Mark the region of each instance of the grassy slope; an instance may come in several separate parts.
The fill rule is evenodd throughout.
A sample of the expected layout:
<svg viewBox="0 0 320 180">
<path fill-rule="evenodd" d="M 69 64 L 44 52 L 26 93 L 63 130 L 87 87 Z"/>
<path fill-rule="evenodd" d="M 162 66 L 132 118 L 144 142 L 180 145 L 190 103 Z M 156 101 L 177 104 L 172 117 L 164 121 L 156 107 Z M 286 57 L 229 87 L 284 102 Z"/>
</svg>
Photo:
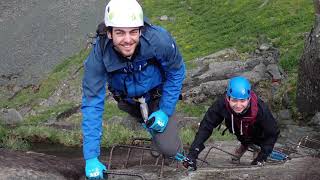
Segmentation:
<svg viewBox="0 0 320 180">
<path fill-rule="evenodd" d="M 261 6 L 264 1 L 260 0 L 243 0 L 239 1 L 235 0 L 163 0 L 159 1 L 155 0 L 144 0 L 144 10 L 154 24 L 159 24 L 167 28 L 176 38 L 185 59 L 188 62 L 197 57 L 206 55 L 228 47 L 234 47 L 242 51 L 249 51 L 254 49 L 259 42 L 271 42 L 281 50 L 281 65 L 285 70 L 294 71 L 303 48 L 304 33 L 309 31 L 313 23 L 313 18 L 314 11 L 312 1 L 308 0 L 269 0 L 267 4 Z M 158 17 L 166 15 L 174 20 L 171 21 L 160 21 Z"/>
<path fill-rule="evenodd" d="M 244 0 L 240 1 L 232 0 L 183 0 L 179 1 L 175 0 L 144 0 L 143 5 L 145 13 L 151 20 L 154 24 L 161 25 L 169 30 L 176 39 L 184 58 L 187 63 L 188 68 L 193 66 L 192 59 L 210 54 L 225 48 L 234 47 L 243 52 L 251 51 L 260 43 L 264 42 L 271 43 L 281 50 L 281 64 L 284 69 L 290 72 L 295 72 L 297 68 L 297 62 L 303 49 L 303 45 L 304 33 L 309 31 L 313 22 L 313 8 L 312 1 L 308 0 L 269 0 L 267 4 L 261 6 L 264 1 L 260 0 Z M 26 149 L 25 140 L 43 139 L 68 145 L 77 145 L 81 144 L 81 139 L 77 138 L 81 134 L 80 129 L 70 132 L 57 132 L 56 130 L 41 126 L 42 122 L 51 116 L 61 112 L 73 105 L 72 101 L 43 111 L 43 113 L 27 118 L 26 123 L 38 124 L 35 126 L 22 126 L 13 130 L 5 130 L 5 128 L 0 126 L 0 141 L 8 143 L 3 145 L 15 149 L 19 146 Z M 48 78 L 42 82 L 39 91 L 35 92 L 30 89 L 22 90 L 12 101 L 0 100 L 0 107 L 17 107 L 26 104 L 39 108 L 37 105 L 38 99 L 48 98 L 52 94 L 62 78 L 66 77 L 78 67 L 87 55 L 88 51 L 82 51 L 56 67 Z M 126 143 L 130 137 L 137 134 L 125 128 L 115 125 L 109 125 L 106 123 L 103 139 L 104 144 L 108 146 L 117 143 Z M 191 106 L 180 103 L 177 109 L 186 113 L 192 116 L 197 116 L 201 117 L 205 111 L 206 106 Z M 184 129 L 181 133 L 184 143 L 190 143 L 194 137 L 195 129 Z M 120 113 L 114 105 L 106 104 L 108 107 L 104 115 L 104 119 L 108 119 L 114 115 Z M 163 15 L 169 16 L 169 21 L 160 21 L 159 17 Z M 143 136 L 148 136 L 142 132 L 137 133 Z M 79 117 L 75 121 L 81 123 Z M 218 138 L 219 134 L 215 133 L 215 138 Z"/>
</svg>

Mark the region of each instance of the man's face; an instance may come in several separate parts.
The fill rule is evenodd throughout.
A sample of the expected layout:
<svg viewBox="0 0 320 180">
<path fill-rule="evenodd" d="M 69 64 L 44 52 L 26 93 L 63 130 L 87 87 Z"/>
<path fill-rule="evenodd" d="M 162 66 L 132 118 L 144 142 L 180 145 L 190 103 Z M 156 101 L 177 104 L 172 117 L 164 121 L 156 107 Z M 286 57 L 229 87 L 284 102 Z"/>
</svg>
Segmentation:
<svg viewBox="0 0 320 180">
<path fill-rule="evenodd" d="M 231 97 L 229 99 L 229 104 L 233 111 L 237 113 L 241 113 L 246 109 L 249 104 L 250 100 L 250 98 L 246 99 L 235 99 Z"/>
<path fill-rule="evenodd" d="M 134 52 L 139 42 L 140 32 L 140 28 L 138 27 L 124 27 L 126 28 L 120 27 L 122 28 L 117 27 L 113 27 L 112 29 L 112 33 L 110 32 L 108 32 L 108 38 L 113 40 L 113 44 L 116 50 L 123 56 L 130 59 Z"/>
</svg>

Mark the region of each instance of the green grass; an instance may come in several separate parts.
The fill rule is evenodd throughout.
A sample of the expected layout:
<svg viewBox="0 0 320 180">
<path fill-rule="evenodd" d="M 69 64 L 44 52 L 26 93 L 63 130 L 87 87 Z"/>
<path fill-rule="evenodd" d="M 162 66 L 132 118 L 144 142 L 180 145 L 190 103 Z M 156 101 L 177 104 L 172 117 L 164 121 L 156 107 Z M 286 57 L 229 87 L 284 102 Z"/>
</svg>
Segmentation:
<svg viewBox="0 0 320 180">
<path fill-rule="evenodd" d="M 36 115 L 32 115 L 28 117 L 27 116 L 23 123 L 24 124 L 32 124 L 36 125 L 40 123 L 45 122 L 49 120 L 49 118 L 53 118 L 57 116 L 57 115 L 74 106 L 74 105 L 70 103 L 71 104 L 60 104 L 50 107 L 41 110 L 37 110 L 39 111 Z"/>
<path fill-rule="evenodd" d="M 192 64 L 191 60 L 197 57 L 201 57 L 225 48 L 234 47 L 242 52 L 251 51 L 260 43 L 264 42 L 271 43 L 281 51 L 281 64 L 284 69 L 288 71 L 296 69 L 298 60 L 302 52 L 303 48 L 304 33 L 309 32 L 313 24 L 314 14 L 313 2 L 309 0 L 269 0 L 266 5 L 260 7 L 264 1 L 260 0 L 244 0 L 240 1 L 232 0 L 164 0 L 160 1 L 156 0 L 144 0 L 143 5 L 145 13 L 154 24 L 161 25 L 168 29 L 174 36 L 188 65 Z M 159 16 L 166 15 L 173 19 L 168 21 L 160 21 Z"/>
<path fill-rule="evenodd" d="M 7 134 L 7 131 L 3 125 L 0 125 L 0 142 L 2 142 L 5 138 Z"/>
<path fill-rule="evenodd" d="M 20 150 L 26 150 L 30 147 L 30 143 L 40 142 L 45 143 L 50 143 L 61 144 L 67 146 L 77 146 L 79 147 L 82 143 L 82 137 L 80 129 L 70 130 L 60 130 L 55 128 L 38 125 L 39 126 L 21 126 L 14 128 L 12 128 L 6 132 L 5 136 L 0 137 L 0 147 L 3 147 L 11 149 Z"/>
<path fill-rule="evenodd" d="M 21 126 L 12 130 L 9 134 L 9 137 L 18 137 L 25 140 L 29 142 L 42 142 L 53 143 L 62 144 L 66 146 L 79 146 L 81 143 L 82 138 L 81 137 L 81 131 L 79 130 L 68 130 L 70 131 L 63 130 L 59 130 L 55 128 L 38 125 L 39 126 Z"/>
<path fill-rule="evenodd" d="M 117 106 L 117 104 L 108 102 L 106 103 L 105 104 L 104 110 L 105 109 L 103 116 L 103 119 L 106 119 L 107 121 L 111 118 L 115 116 L 118 116 L 123 117 L 127 115 L 127 113 L 123 111 L 120 110 Z"/>
<path fill-rule="evenodd" d="M 28 150 L 30 148 L 30 144 L 26 140 L 22 139 L 19 137 L 10 136 L 6 136 L 0 144 L 0 147 L 7 148 L 5 149 L 18 150 Z"/>
<path fill-rule="evenodd" d="M 49 143 L 60 144 L 65 146 L 78 147 L 82 146 L 82 133 L 81 129 L 66 130 L 56 129 L 56 128 L 39 125 L 37 126 L 20 126 L 15 128 L 8 131 L 5 131 L 3 127 L 0 126 L 0 147 L 17 150 L 26 150 L 30 147 L 29 144 L 38 142 L 45 143 Z M 102 147 L 110 147 L 115 144 L 129 144 L 132 137 L 148 137 L 148 133 L 144 131 L 133 131 L 122 126 L 123 125 L 108 123 L 110 124 L 105 125 L 103 131 L 105 132 L 102 137 Z"/>
<path fill-rule="evenodd" d="M 192 104 L 187 104 L 181 101 L 180 100 L 177 104 L 176 111 L 181 112 L 182 112 L 187 115 L 193 117 L 202 117 L 206 111 L 207 110 L 207 106 L 205 105 L 200 104 L 196 105 Z"/>
<path fill-rule="evenodd" d="M 104 132 L 102 138 L 102 146 L 107 147 L 111 147 L 112 145 L 119 144 L 130 144 L 133 137 L 149 137 L 149 134 L 145 131 L 144 130 L 138 131 L 134 131 L 127 128 L 119 124 L 106 123 L 104 126 Z"/>
</svg>

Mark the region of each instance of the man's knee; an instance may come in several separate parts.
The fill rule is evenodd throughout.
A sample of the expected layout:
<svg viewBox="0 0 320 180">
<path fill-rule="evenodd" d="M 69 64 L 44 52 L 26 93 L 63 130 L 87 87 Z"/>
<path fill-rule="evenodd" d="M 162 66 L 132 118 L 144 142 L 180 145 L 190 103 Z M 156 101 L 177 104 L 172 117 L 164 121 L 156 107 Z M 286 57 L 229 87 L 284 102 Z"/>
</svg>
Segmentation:
<svg viewBox="0 0 320 180">
<path fill-rule="evenodd" d="M 177 153 L 181 151 L 180 149 L 180 145 L 176 146 L 168 145 L 162 145 L 160 146 L 159 147 L 159 151 L 164 155 L 167 157 L 172 157 L 176 155 Z"/>
<path fill-rule="evenodd" d="M 182 146 L 181 140 L 180 139 L 178 135 L 179 134 L 173 134 L 171 137 L 167 136 L 162 136 L 161 134 L 157 134 L 159 135 L 154 136 L 154 143 L 156 144 L 157 148 L 160 152 L 161 153 L 168 157 L 170 157 L 175 156 L 178 152 L 182 152 L 183 151 Z"/>
</svg>

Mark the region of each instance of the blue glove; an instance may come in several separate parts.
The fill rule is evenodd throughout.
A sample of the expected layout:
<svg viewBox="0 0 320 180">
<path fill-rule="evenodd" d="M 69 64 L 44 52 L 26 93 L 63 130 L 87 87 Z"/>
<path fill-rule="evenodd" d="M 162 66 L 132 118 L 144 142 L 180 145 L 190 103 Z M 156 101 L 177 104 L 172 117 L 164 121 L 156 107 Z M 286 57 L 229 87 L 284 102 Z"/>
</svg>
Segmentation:
<svg viewBox="0 0 320 180">
<path fill-rule="evenodd" d="M 285 154 L 279 151 L 275 150 L 274 149 L 270 155 L 269 155 L 272 160 L 276 160 L 280 161 L 287 160 L 288 159 L 288 155 Z"/>
<path fill-rule="evenodd" d="M 147 123 L 147 127 L 155 131 L 159 132 L 163 132 L 165 129 L 168 123 L 168 116 L 164 111 L 160 110 L 153 112 L 149 117 Z"/>
<path fill-rule="evenodd" d="M 174 158 L 176 160 L 180 162 L 183 162 L 187 157 L 183 155 L 185 154 L 182 153 L 177 153 Z"/>
<path fill-rule="evenodd" d="M 85 169 L 86 177 L 90 179 L 91 178 L 99 179 L 103 179 L 103 171 L 105 171 L 107 170 L 106 166 L 101 163 L 98 159 L 97 157 L 95 158 L 94 158 L 86 160 L 86 164 Z"/>
</svg>

